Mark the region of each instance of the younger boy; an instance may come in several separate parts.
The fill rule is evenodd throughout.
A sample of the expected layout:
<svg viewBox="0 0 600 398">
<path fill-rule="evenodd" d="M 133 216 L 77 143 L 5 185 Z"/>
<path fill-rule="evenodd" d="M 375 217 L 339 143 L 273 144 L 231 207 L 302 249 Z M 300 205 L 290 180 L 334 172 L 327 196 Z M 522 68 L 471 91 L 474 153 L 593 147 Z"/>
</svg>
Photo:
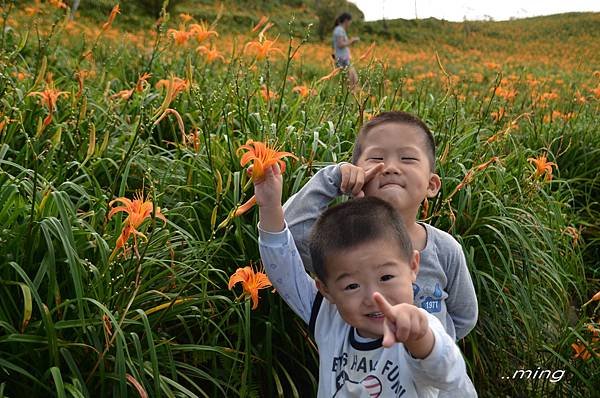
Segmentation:
<svg viewBox="0 0 600 398">
<path fill-rule="evenodd" d="M 427 198 L 434 197 L 440 189 L 441 181 L 435 170 L 435 144 L 430 130 L 419 118 L 404 112 L 386 112 L 378 115 L 363 125 L 355 141 L 352 164 L 343 163 L 326 167 L 315 174 L 303 188 L 289 199 L 284 206 L 286 220 L 307 271 L 314 271 L 308 248 L 308 236 L 312 225 L 333 199 L 345 193 L 349 193 L 356 197 L 373 196 L 383 199 L 392 205 L 400 214 L 404 222 L 414 248 L 420 251 L 421 262 L 414 288 L 414 304 L 439 318 L 449 335 L 458 340 L 466 336 L 476 324 L 478 312 L 476 295 L 461 246 L 451 235 L 428 224 L 417 222 L 417 216 L 421 203 Z"/>
<path fill-rule="evenodd" d="M 319 378 L 318 397 L 437 397 L 441 390 L 447 396 L 466 398 L 476 396 L 459 349 L 438 320 L 427 312 L 412 305 L 413 287 L 419 267 L 419 252 L 413 249 L 401 218 L 389 204 L 379 198 L 363 198 L 347 202 L 327 210 L 317 221 L 310 239 L 310 254 L 317 277 L 316 282 L 306 273 L 290 232 L 284 222 L 281 200 L 282 176 L 276 163 L 266 170 L 264 179 L 255 185 L 255 194 L 259 210 L 259 246 L 262 260 L 271 282 L 290 307 L 310 326 L 319 350 Z"/>
</svg>

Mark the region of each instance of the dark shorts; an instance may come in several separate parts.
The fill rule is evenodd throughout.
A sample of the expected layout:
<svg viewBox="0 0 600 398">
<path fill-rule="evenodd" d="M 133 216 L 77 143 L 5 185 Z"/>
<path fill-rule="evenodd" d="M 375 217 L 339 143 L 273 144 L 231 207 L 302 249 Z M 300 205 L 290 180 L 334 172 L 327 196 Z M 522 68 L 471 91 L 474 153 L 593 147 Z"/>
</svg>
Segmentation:
<svg viewBox="0 0 600 398">
<path fill-rule="evenodd" d="M 337 67 L 346 68 L 350 66 L 350 59 L 346 59 L 338 58 L 336 61 L 336 65 Z"/>
</svg>

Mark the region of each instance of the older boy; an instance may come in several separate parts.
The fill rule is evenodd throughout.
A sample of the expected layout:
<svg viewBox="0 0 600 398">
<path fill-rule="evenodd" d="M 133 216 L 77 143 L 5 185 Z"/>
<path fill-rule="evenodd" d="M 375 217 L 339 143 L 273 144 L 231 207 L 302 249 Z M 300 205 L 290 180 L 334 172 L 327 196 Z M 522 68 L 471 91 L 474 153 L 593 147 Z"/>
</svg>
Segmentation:
<svg viewBox="0 0 600 398">
<path fill-rule="evenodd" d="M 456 339 L 464 338 L 475 326 L 478 314 L 477 301 L 473 285 L 460 244 L 450 235 L 428 224 L 417 222 L 418 209 L 425 198 L 436 196 L 442 183 L 435 171 L 435 146 L 432 134 L 426 125 L 418 118 L 405 112 L 385 112 L 374 117 L 362 127 L 355 141 L 352 164 L 346 163 L 329 166 L 316 173 L 304 187 L 289 199 L 284 206 L 286 221 L 301 255 L 304 265 L 309 271 L 313 270 L 308 248 L 308 234 L 317 217 L 326 209 L 331 200 L 345 193 L 350 193 L 355 196 L 374 196 L 385 200 L 399 212 L 406 226 L 414 248 L 420 251 L 420 268 L 414 287 L 414 304 L 428 311 L 440 320 L 449 334 Z"/>
<path fill-rule="evenodd" d="M 477 396 L 468 377 L 459 349 L 438 320 L 427 312 L 412 305 L 413 289 L 419 267 L 419 252 L 413 249 L 402 220 L 394 209 L 382 199 L 368 198 L 353 200 L 327 210 L 318 220 L 310 239 L 310 252 L 317 277 L 316 282 L 306 273 L 290 232 L 284 222 L 281 195 L 282 178 L 277 164 L 267 170 L 263 180 L 254 186 L 259 212 L 259 245 L 262 261 L 274 286 L 290 307 L 309 325 L 319 349 L 319 378 L 318 397 L 437 397 L 441 390 L 448 396 L 466 398 Z"/>
</svg>

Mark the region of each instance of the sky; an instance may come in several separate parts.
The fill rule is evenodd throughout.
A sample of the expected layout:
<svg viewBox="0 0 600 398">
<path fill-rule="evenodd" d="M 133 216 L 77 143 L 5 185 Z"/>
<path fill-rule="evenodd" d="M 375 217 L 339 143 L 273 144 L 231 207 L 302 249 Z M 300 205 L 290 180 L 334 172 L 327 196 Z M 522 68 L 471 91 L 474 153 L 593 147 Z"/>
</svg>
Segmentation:
<svg viewBox="0 0 600 398">
<path fill-rule="evenodd" d="M 477 20 L 493 18 L 495 20 L 503 20 L 561 13 L 589 11 L 600 12 L 600 0 L 506 0 L 460 0 L 456 1 L 440 0 L 349 0 L 357 5 L 365 15 L 365 20 L 370 21 L 382 19 L 392 19 L 399 18 L 408 19 L 433 17 L 453 21 L 463 21 L 465 17 L 469 20 Z"/>
</svg>

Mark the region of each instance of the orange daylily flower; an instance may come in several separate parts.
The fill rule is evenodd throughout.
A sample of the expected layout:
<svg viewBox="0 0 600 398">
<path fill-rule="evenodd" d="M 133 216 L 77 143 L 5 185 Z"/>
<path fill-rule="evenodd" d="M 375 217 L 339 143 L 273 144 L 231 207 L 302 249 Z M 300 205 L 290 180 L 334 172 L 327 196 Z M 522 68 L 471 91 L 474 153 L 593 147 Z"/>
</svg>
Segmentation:
<svg viewBox="0 0 600 398">
<path fill-rule="evenodd" d="M 120 13 L 120 5 L 117 3 L 113 8 L 110 13 L 107 22 L 105 22 L 102 26 L 102 30 L 104 31 L 111 27 L 111 26 L 113 22 L 116 17 L 116 15 Z"/>
<path fill-rule="evenodd" d="M 16 73 L 12 75 L 14 76 L 20 81 L 24 80 L 25 79 L 29 76 L 29 74 L 25 72 L 16 72 Z"/>
<path fill-rule="evenodd" d="M 536 158 L 527 158 L 528 162 L 535 164 L 536 168 L 535 175 L 536 179 L 545 174 L 545 181 L 551 181 L 553 177 L 552 172 L 552 166 L 558 167 L 556 163 L 547 161 L 547 155 L 541 155 Z"/>
<path fill-rule="evenodd" d="M 190 30 L 191 34 L 195 34 L 197 40 L 199 44 L 212 36 L 218 36 L 217 32 L 213 30 L 208 30 L 206 23 L 202 22 L 199 24 L 194 24 L 190 25 Z"/>
<path fill-rule="evenodd" d="M 580 342 L 581 343 L 572 343 L 571 346 L 572 348 L 575 352 L 573 356 L 573 359 L 580 358 L 585 361 L 589 360 L 591 358 L 592 354 L 589 352 L 584 344 Z M 599 355 L 598 354 L 594 352 L 595 355 Z"/>
<path fill-rule="evenodd" d="M 190 84 L 188 80 L 183 79 L 176 77 L 171 78 L 173 79 L 162 79 L 157 82 L 155 86 L 158 89 L 165 87 L 168 93 L 170 93 L 170 97 L 168 99 L 168 104 L 170 104 L 177 95 L 182 92 L 188 89 Z"/>
<path fill-rule="evenodd" d="M 66 4 L 60 0 L 49 0 L 49 3 L 55 7 L 59 8 L 60 9 L 66 9 L 68 8 L 67 4 Z"/>
<path fill-rule="evenodd" d="M 223 55 L 216 49 L 210 49 L 204 46 L 200 46 L 195 50 L 202 54 L 206 57 L 207 62 L 211 63 L 219 59 L 223 62 L 225 62 L 225 59 Z"/>
<path fill-rule="evenodd" d="M 147 198 L 145 200 L 143 193 L 139 193 L 134 196 L 133 201 L 125 197 L 119 197 L 108 203 L 111 207 L 115 202 L 119 202 L 125 205 L 113 207 L 108 214 L 109 221 L 116 213 L 123 212 L 128 214 L 123 223 L 123 228 L 119 237 L 116 242 L 115 248 L 110 257 L 111 259 L 117 253 L 120 248 L 124 247 L 132 233 L 134 240 L 134 251 L 139 255 L 137 245 L 137 234 L 147 241 L 147 237 L 141 232 L 138 229 L 145 219 L 151 216 L 153 209 L 153 202 Z M 161 212 L 160 207 L 156 207 L 154 217 L 161 219 L 166 225 L 166 218 Z"/>
<path fill-rule="evenodd" d="M 24 9 L 25 13 L 29 16 L 32 16 L 40 12 L 39 2 L 38 4 L 37 2 L 35 7 L 25 7 Z"/>
<path fill-rule="evenodd" d="M 186 13 L 180 13 L 179 16 L 183 23 L 186 23 L 192 20 L 193 20 L 194 17 Z"/>
<path fill-rule="evenodd" d="M 44 91 L 38 92 L 32 92 L 27 95 L 30 96 L 39 96 L 43 105 L 47 107 L 49 111 L 49 115 L 44 119 L 44 127 L 50 123 L 52 119 L 52 115 L 56 109 L 56 105 L 58 98 L 62 95 L 68 95 L 68 92 L 64 91 L 60 91 L 54 88 L 53 83 L 50 83 Z"/>
<path fill-rule="evenodd" d="M 501 66 L 498 64 L 494 62 L 491 62 L 487 61 L 489 62 L 484 62 L 484 66 L 489 69 L 495 70 L 497 69 L 501 69 Z"/>
<path fill-rule="evenodd" d="M 243 167 L 247 164 L 252 161 L 252 179 L 256 182 L 260 182 L 264 176 L 265 169 L 277 163 L 279 164 L 282 174 L 285 172 L 286 164 L 282 159 L 286 157 L 291 157 L 298 160 L 296 156 L 289 152 L 280 152 L 273 148 L 268 147 L 265 143 L 249 139 L 246 144 L 239 147 L 236 152 L 238 155 L 241 151 L 246 150 L 240 161 L 240 165 Z"/>
<path fill-rule="evenodd" d="M 181 46 L 185 45 L 193 33 L 192 32 L 188 32 L 184 30 L 169 29 L 167 32 L 168 34 L 174 41 L 177 45 Z"/>
<path fill-rule="evenodd" d="M 261 60 L 269 57 L 270 53 L 276 53 L 285 56 L 285 54 L 279 49 L 274 46 L 277 39 L 273 40 L 269 40 L 265 39 L 264 41 L 253 41 L 246 44 L 244 48 L 244 54 L 248 50 L 253 50 L 256 54 L 256 59 Z"/>
<path fill-rule="evenodd" d="M 540 95 L 539 98 L 540 101 L 544 102 L 557 99 L 559 96 L 557 93 L 553 92 L 545 92 Z"/>
<path fill-rule="evenodd" d="M 142 92 L 144 88 L 143 85 L 143 84 L 148 82 L 146 81 L 153 75 L 149 73 L 142 73 L 144 74 L 140 75 L 136 84 L 136 91 L 138 92 Z"/>
<path fill-rule="evenodd" d="M 112 99 L 117 99 L 128 100 L 132 95 L 134 91 L 134 89 L 131 89 L 127 90 L 122 90 L 112 95 L 111 96 Z"/>
<path fill-rule="evenodd" d="M 574 96 L 574 101 L 580 104 L 583 104 L 587 102 L 587 100 L 585 96 L 581 94 L 579 90 L 577 90 Z"/>
<path fill-rule="evenodd" d="M 517 94 L 517 90 L 508 88 L 500 86 L 495 88 L 495 95 L 498 97 L 504 98 L 505 100 L 510 101 L 514 100 Z"/>
<path fill-rule="evenodd" d="M 116 98 L 120 99 L 127 100 L 132 96 L 134 92 L 141 92 L 144 88 L 143 83 L 146 83 L 148 78 L 152 75 L 148 73 L 143 73 L 145 74 L 140 75 L 137 82 L 135 87 L 131 89 L 126 90 L 122 90 L 111 96 L 111 98 L 116 99 Z"/>
<path fill-rule="evenodd" d="M 266 101 L 270 101 L 270 100 L 278 98 L 278 94 L 277 93 L 273 91 L 268 89 L 266 85 L 262 85 L 260 90 L 262 98 Z"/>
<path fill-rule="evenodd" d="M 236 283 L 241 283 L 245 294 L 251 298 L 253 304 L 252 307 L 253 310 L 257 308 L 259 299 L 257 290 L 271 287 L 272 285 L 268 277 L 264 272 L 256 271 L 251 267 L 246 265 L 246 267 L 237 269 L 235 273 L 231 276 L 228 285 L 230 291 Z"/>
<path fill-rule="evenodd" d="M 503 107 L 498 107 L 500 108 L 496 111 L 493 111 L 491 114 L 492 117 L 495 122 L 497 122 L 503 118 L 506 114 L 505 108 Z"/>
<path fill-rule="evenodd" d="M 264 178 L 265 170 L 278 162 L 282 174 L 285 172 L 286 164 L 282 159 L 288 156 L 298 160 L 296 156 L 289 152 L 280 152 L 273 148 L 269 148 L 265 143 L 249 139 L 246 144 L 239 147 L 236 153 L 238 154 L 243 150 L 247 150 L 240 160 L 240 165 L 243 167 L 252 160 L 252 172 L 251 177 L 254 182 L 259 182 Z M 250 199 L 235 210 L 233 217 L 239 216 L 243 214 L 253 207 L 256 203 L 256 197 L 253 195 Z"/>
<path fill-rule="evenodd" d="M 304 85 L 299 85 L 292 88 L 292 92 L 298 93 L 303 98 L 308 96 L 309 95 L 315 95 L 316 91 Z"/>
</svg>

